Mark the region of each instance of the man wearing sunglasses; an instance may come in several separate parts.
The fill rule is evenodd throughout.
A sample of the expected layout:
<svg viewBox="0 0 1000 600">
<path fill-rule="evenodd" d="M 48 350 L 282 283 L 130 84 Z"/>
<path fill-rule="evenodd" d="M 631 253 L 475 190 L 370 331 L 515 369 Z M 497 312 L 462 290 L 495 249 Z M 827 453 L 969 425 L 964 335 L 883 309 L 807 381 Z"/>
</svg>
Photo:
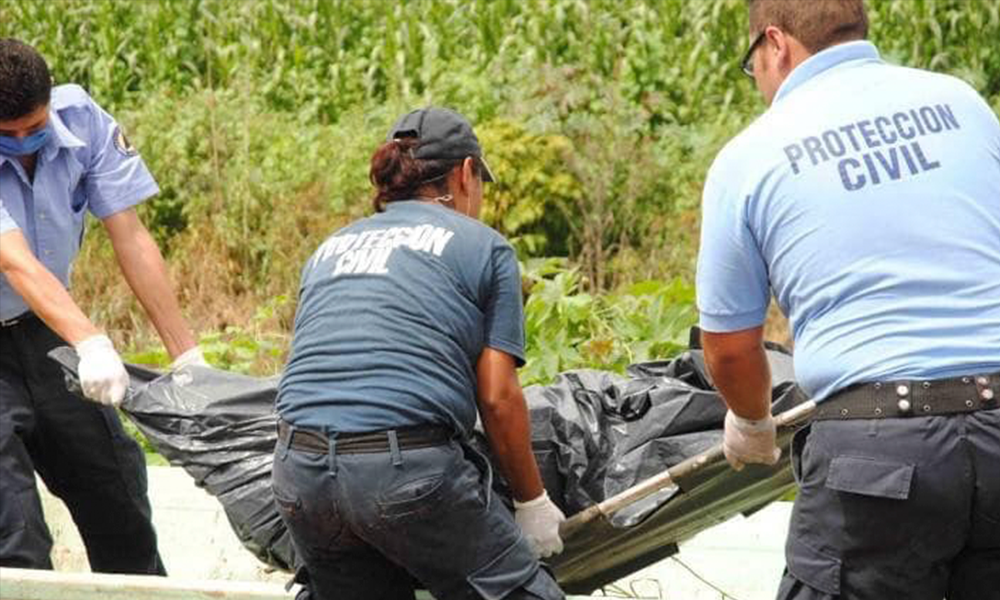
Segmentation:
<svg viewBox="0 0 1000 600">
<path fill-rule="evenodd" d="M 51 537 L 45 522 L 35 482 L 36 470 L 51 491 L 67 504 L 84 542 L 92 571 L 164 574 L 151 521 L 143 452 L 123 430 L 113 406 L 123 401 L 129 378 L 111 341 L 87 317 L 67 292 L 72 264 L 82 242 L 86 212 L 100 219 L 110 238 L 122 272 L 162 338 L 176 368 L 205 362 L 179 310 L 159 249 L 136 215 L 135 206 L 159 191 L 138 152 L 129 143 L 118 124 L 77 85 L 53 86 L 46 61 L 35 49 L 15 39 L 0 39 L 0 567 L 51 568 Z M 79 369 L 82 391 L 92 402 L 87 402 L 68 392 L 58 365 L 46 357 L 50 349 L 67 343 L 74 346 L 80 358 Z"/>
<path fill-rule="evenodd" d="M 862 0 L 749 0 L 750 45 L 742 64 L 770 108 L 722 150 L 710 170 L 705 184 L 697 288 L 704 347 L 709 369 L 728 406 L 724 440 L 725 456 L 736 469 L 751 463 L 774 464 L 779 458 L 769 400 L 770 378 L 762 344 L 764 320 L 772 293 L 792 324 L 797 380 L 818 404 L 814 421 L 794 437 L 791 456 L 799 487 L 786 547 L 787 568 L 778 591 L 779 599 L 874 599 L 979 600 L 1000 598 L 1000 220 L 1000 124 L 995 113 L 970 86 L 953 77 L 886 64 L 867 40 L 867 19 Z"/>
</svg>

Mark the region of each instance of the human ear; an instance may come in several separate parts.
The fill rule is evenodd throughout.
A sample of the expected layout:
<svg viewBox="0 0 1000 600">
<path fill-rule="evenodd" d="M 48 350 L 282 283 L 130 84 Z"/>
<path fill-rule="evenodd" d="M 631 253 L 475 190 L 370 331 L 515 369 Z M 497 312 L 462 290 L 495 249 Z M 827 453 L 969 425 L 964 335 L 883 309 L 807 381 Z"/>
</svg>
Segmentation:
<svg viewBox="0 0 1000 600">
<path fill-rule="evenodd" d="M 466 188 L 466 193 L 468 193 L 477 178 L 475 160 L 471 157 L 467 157 L 463 160 L 462 167 L 462 175 L 463 183 Z"/>
<path fill-rule="evenodd" d="M 796 49 L 795 44 L 798 42 L 793 37 L 776 27 L 770 26 L 767 31 L 768 43 L 768 50 L 771 54 L 770 58 L 776 70 L 782 77 L 786 76 L 796 65 L 800 61 L 796 61 Z"/>
</svg>

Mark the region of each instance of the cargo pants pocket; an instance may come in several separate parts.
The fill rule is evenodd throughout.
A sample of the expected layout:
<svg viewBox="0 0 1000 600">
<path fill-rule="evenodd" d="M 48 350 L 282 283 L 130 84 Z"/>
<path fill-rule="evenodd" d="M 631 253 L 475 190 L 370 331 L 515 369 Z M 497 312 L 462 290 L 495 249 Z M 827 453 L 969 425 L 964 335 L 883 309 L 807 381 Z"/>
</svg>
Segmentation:
<svg viewBox="0 0 1000 600">
<path fill-rule="evenodd" d="M 903 500 L 908 499 L 915 466 L 870 458 L 846 456 L 837 456 L 831 460 L 826 481 L 826 487 L 833 490 L 873 497 Z"/>
<path fill-rule="evenodd" d="M 790 535 L 786 545 L 787 572 L 784 576 L 778 596 L 779 600 L 799 600 L 819 597 L 814 592 L 819 592 L 831 596 L 840 595 L 842 561 L 835 556 L 812 547 L 800 537 Z M 803 585 L 793 585 L 798 581 Z"/>
<path fill-rule="evenodd" d="M 525 544 L 518 542 L 510 546 L 491 561 L 467 575 L 467 582 L 484 600 L 499 600 L 506 598 L 516 590 L 534 582 L 537 574 L 541 567 L 533 557 Z M 547 599 L 552 596 L 540 596 Z M 538 592 L 545 592 L 542 587 Z"/>
<path fill-rule="evenodd" d="M 799 432 L 794 445 L 793 463 L 798 471 L 798 478 L 808 480 L 809 486 L 801 488 L 786 546 L 787 571 L 782 580 L 778 596 L 779 600 L 813 600 L 838 596 L 842 593 L 845 571 L 841 549 L 868 546 L 871 538 L 885 535 L 885 525 L 880 521 L 885 507 L 882 503 L 906 500 L 909 496 L 914 475 L 914 466 L 889 459 L 837 454 L 830 455 L 815 447 L 803 448 L 806 434 Z"/>
<path fill-rule="evenodd" d="M 565 600 L 565 595 L 559 587 L 551 573 L 543 566 L 538 569 L 533 577 L 517 590 L 507 595 L 504 600 Z"/>
</svg>

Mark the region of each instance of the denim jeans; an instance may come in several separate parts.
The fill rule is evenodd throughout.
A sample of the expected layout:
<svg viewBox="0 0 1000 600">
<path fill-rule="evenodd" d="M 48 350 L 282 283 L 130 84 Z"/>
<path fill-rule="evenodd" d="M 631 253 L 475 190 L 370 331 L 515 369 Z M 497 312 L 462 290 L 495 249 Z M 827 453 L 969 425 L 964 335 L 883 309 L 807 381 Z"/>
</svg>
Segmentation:
<svg viewBox="0 0 1000 600">
<path fill-rule="evenodd" d="M 297 552 L 308 572 L 313 600 L 352 599 L 380 600 L 413 599 L 415 588 L 426 588 L 439 600 L 478 599 L 560 599 L 565 597 L 553 579 L 534 557 L 508 509 L 493 496 L 480 468 L 468 458 L 477 456 L 457 440 L 438 446 L 368 454 L 323 454 L 298 451 L 279 442 L 275 456 L 272 481 L 277 507 L 290 531 Z"/>
<path fill-rule="evenodd" d="M 11 327 L 0 328 L 0 566 L 52 569 L 50 556 L 52 540 L 44 519 L 34 474 L 36 470 L 50 491 L 66 503 L 85 545 L 92 571 L 165 575 L 158 551 L 147 493 L 147 477 L 143 453 L 136 442 L 126 434 L 113 408 L 100 405 L 68 392 L 60 366 L 46 356 L 49 351 L 65 343 L 35 317 Z"/>
</svg>

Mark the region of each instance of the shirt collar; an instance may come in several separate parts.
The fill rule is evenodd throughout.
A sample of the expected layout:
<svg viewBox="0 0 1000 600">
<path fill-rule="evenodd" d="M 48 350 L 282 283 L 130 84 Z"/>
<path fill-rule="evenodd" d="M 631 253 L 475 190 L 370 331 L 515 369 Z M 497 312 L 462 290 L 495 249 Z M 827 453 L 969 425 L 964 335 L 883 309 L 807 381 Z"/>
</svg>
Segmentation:
<svg viewBox="0 0 1000 600">
<path fill-rule="evenodd" d="M 425 200 L 418 199 L 403 200 L 397 200 L 389 202 L 385 204 L 385 211 L 406 207 L 426 205 L 427 206 L 432 206 L 436 203 L 428 202 Z"/>
<path fill-rule="evenodd" d="M 43 149 L 46 159 L 51 160 L 58 153 L 59 149 L 64 148 L 84 147 L 85 145 L 65 124 L 57 111 L 49 109 L 49 126 L 51 130 L 50 139 Z"/>
<path fill-rule="evenodd" d="M 874 62 L 882 62 L 877 48 L 873 44 L 867 41 L 853 41 L 832 46 L 813 55 L 798 65 L 781 84 L 774 98 L 774 103 L 779 101 L 806 82 L 822 73 L 840 65 L 853 61 Z"/>
<path fill-rule="evenodd" d="M 65 124 L 59 115 L 58 112 L 50 108 L 49 115 L 48 126 L 50 130 L 50 135 L 43 148 L 38 151 L 44 155 L 47 161 L 52 160 L 61 148 L 68 148 L 81 147 L 85 146 L 84 142 L 79 139 Z M 8 156 L 0 154 L 0 166 L 7 162 L 13 162 L 15 157 Z"/>
</svg>

